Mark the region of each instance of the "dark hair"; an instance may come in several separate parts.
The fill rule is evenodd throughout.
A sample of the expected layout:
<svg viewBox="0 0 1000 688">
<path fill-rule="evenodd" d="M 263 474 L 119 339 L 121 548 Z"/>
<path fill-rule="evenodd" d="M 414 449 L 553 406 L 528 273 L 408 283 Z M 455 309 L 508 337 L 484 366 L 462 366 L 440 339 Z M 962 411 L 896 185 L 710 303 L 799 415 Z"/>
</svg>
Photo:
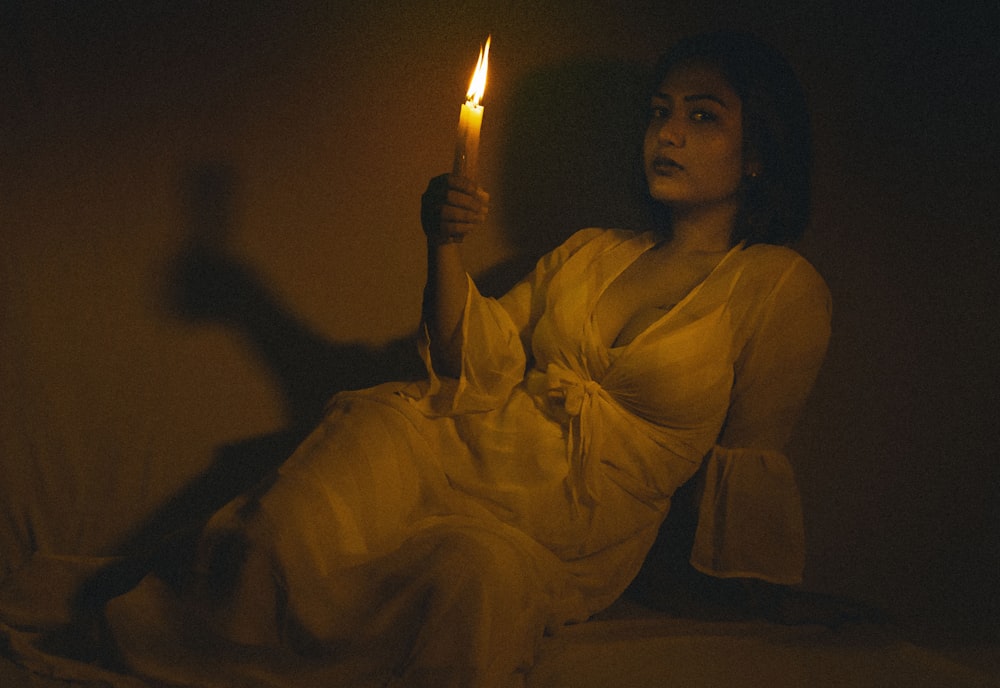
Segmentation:
<svg viewBox="0 0 1000 688">
<path fill-rule="evenodd" d="M 731 240 L 733 245 L 745 240 L 748 246 L 755 243 L 788 244 L 799 238 L 807 225 L 810 207 L 811 137 L 808 108 L 800 84 L 793 70 L 781 54 L 751 34 L 737 32 L 712 32 L 682 40 L 660 58 L 655 71 L 653 88 L 657 88 L 672 68 L 683 63 L 702 63 L 718 68 L 742 101 L 744 157 L 756 160 L 760 165 L 758 175 L 744 178 L 744 197 Z"/>
</svg>

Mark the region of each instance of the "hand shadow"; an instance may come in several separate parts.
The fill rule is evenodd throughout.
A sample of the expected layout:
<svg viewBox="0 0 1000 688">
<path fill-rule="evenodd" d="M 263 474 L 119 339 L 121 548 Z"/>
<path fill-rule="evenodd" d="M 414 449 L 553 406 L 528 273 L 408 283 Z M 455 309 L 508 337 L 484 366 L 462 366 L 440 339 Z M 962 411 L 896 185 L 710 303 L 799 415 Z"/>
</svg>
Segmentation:
<svg viewBox="0 0 1000 688">
<path fill-rule="evenodd" d="M 183 510 L 206 514 L 263 479 L 286 458 L 323 415 L 328 400 L 338 391 L 365 388 L 385 381 L 417 379 L 424 371 L 411 336 L 376 347 L 360 343 L 331 341 L 314 331 L 273 293 L 257 272 L 227 249 L 234 223 L 237 180 L 234 171 L 227 165 L 206 165 L 193 168 L 182 182 L 189 227 L 187 245 L 171 263 L 167 283 L 167 305 L 173 316 L 193 322 L 223 324 L 241 338 L 269 370 L 285 401 L 288 426 L 282 431 L 221 446 L 211 468 L 174 500 L 185 504 Z M 179 504 L 165 511 L 182 510 Z M 162 533 L 165 524 L 153 529 Z"/>
<path fill-rule="evenodd" d="M 270 371 L 286 403 L 287 426 L 279 431 L 219 446 L 209 467 L 183 487 L 115 547 L 122 558 L 111 562 L 83 585 L 74 599 L 75 622 L 49 638 L 52 648 L 62 647 L 62 654 L 92 661 L 104 644 L 100 637 L 100 620 L 105 602 L 133 587 L 143 576 L 153 570 L 167 582 L 181 580 L 192 558 L 198 533 L 211 514 L 233 498 L 267 481 L 320 419 L 329 400 L 337 391 L 368 387 L 385 381 L 417 379 L 425 373 L 411 336 L 377 347 L 351 342 L 334 342 L 316 333 L 277 298 L 257 272 L 226 248 L 233 225 L 236 178 L 231 168 L 222 164 L 194 167 L 184 178 L 182 187 L 189 232 L 185 247 L 169 264 L 166 283 L 166 307 L 171 316 L 195 323 L 224 325 L 243 340 Z"/>
<path fill-rule="evenodd" d="M 234 214 L 232 207 L 236 184 L 235 176 L 228 166 L 202 166 L 191 171 L 184 183 L 189 229 L 188 243 L 170 265 L 167 288 L 167 306 L 174 316 L 193 322 L 213 322 L 225 325 L 246 342 L 271 373 L 285 400 L 290 427 L 309 430 L 321 416 L 328 400 L 336 391 L 367 387 L 384 381 L 414 378 L 424 371 L 410 336 L 376 347 L 358 343 L 332 341 L 318 334 L 277 298 L 255 270 L 228 250 L 227 245 Z"/>
</svg>

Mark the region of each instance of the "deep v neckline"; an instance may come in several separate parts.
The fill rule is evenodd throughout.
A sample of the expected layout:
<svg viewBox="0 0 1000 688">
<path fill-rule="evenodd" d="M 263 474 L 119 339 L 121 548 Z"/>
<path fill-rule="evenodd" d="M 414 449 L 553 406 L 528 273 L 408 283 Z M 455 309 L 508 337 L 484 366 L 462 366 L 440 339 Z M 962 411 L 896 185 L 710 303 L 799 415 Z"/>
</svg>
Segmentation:
<svg viewBox="0 0 1000 688">
<path fill-rule="evenodd" d="M 619 345 L 615 344 L 628 323 L 627 321 L 608 345 L 597 318 L 598 304 L 605 293 L 616 280 L 643 255 L 653 248 L 657 242 L 652 241 L 651 232 L 641 236 L 650 242 L 609 279 L 602 285 L 591 304 L 589 320 L 597 341 L 606 351 L 616 353 L 626 350 L 645 337 L 648 333 L 668 320 L 692 300 L 723 266 L 731 256 L 744 246 L 743 241 L 730 248 L 705 276 L 687 292 L 684 296 L 647 324 L 629 341 Z"/>
</svg>

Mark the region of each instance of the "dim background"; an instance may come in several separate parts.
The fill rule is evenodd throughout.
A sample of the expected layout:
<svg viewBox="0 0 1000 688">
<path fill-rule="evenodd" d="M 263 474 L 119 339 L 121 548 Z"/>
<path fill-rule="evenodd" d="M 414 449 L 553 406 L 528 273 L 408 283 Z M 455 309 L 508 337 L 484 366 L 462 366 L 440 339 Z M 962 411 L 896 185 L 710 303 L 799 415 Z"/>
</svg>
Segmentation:
<svg viewBox="0 0 1000 688">
<path fill-rule="evenodd" d="M 867 601 L 914 629 L 995 634 L 1000 616 L 1000 477 L 997 465 L 998 299 L 998 23 L 996 3 L 902 3 L 738 2 L 388 2 L 348 3 L 67 2 L 3 2 L 0 28 L 0 578 L 16 570 L 32 555 L 106 555 L 130 551 L 169 520 L 178 496 L 211 488 L 214 465 L 248 447 L 280 447 L 310 422 L 331 392 L 414 373 L 408 338 L 417 327 L 424 271 L 418 200 L 429 178 L 450 168 L 459 109 L 481 43 L 493 33 L 481 156 L 481 182 L 492 194 L 491 220 L 467 246 L 470 268 L 494 292 L 573 229 L 590 225 L 641 227 L 645 219 L 635 161 L 648 66 L 676 37 L 727 25 L 755 31 L 787 53 L 804 82 L 813 110 L 816 148 L 814 222 L 800 249 L 827 278 L 835 303 L 831 351 L 790 448 L 803 490 L 808 534 L 807 588 Z"/>
</svg>

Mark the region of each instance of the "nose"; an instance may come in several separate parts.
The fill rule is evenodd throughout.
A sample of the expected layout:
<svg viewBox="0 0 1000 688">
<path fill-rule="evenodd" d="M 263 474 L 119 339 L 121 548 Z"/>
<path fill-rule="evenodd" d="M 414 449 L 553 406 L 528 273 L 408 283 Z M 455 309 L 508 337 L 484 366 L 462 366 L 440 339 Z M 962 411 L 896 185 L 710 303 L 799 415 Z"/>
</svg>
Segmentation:
<svg viewBox="0 0 1000 688">
<path fill-rule="evenodd" d="M 676 147 L 683 147 L 685 143 L 685 136 L 682 128 L 675 117 L 670 117 L 660 121 L 658 125 L 657 135 L 657 139 L 659 143 Z"/>
</svg>

